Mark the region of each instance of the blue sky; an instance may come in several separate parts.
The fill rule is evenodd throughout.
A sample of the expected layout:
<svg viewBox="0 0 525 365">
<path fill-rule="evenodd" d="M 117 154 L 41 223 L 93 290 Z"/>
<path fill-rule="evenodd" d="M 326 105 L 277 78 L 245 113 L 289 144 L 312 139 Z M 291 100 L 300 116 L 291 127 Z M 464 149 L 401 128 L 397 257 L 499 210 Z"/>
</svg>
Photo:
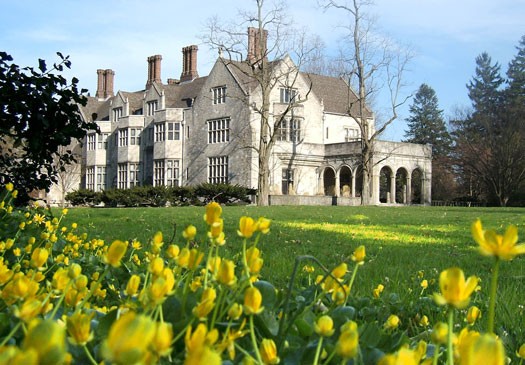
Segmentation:
<svg viewBox="0 0 525 365">
<path fill-rule="evenodd" d="M 201 43 L 198 35 L 204 31 L 206 21 L 214 15 L 225 21 L 234 21 L 238 8 L 253 9 L 251 0 L 193 0 L 193 8 L 179 5 L 189 3 L 181 0 L 91 0 L 87 1 L 73 0 L 0 0 L 2 11 L 0 15 L 0 49 L 12 55 L 16 63 L 22 66 L 36 66 L 38 58 L 54 61 L 57 50 L 71 57 L 72 71 L 67 75 L 79 77 L 81 86 L 88 89 L 93 96 L 96 90 L 96 70 L 100 68 L 115 70 L 115 90 L 135 91 L 144 88 L 147 74 L 147 56 L 162 54 L 162 79 L 179 78 L 182 67 L 182 47 L 193 44 L 199 45 L 198 70 L 201 76 L 208 73 L 218 54 Z M 485 51 L 506 70 L 509 61 L 514 57 L 519 40 L 525 33 L 525 0 L 377 0 L 369 11 L 377 17 L 376 24 L 378 31 L 401 44 L 410 46 L 416 52 L 404 81 L 409 85 L 404 90 L 405 95 L 414 93 L 421 83 L 427 83 L 435 90 L 446 117 L 453 115 L 454 108 L 470 106 L 465 86 L 474 74 L 476 56 Z M 327 52 L 335 52 L 342 30 L 337 26 L 345 23 L 344 14 L 335 10 L 324 12 L 318 8 L 316 0 L 287 0 L 288 12 L 298 27 L 305 27 L 313 34 L 319 35 L 327 45 Z M 406 127 L 404 120 L 408 115 L 409 102 L 401 111 L 398 120 L 387 131 L 384 138 L 398 140 L 402 138 Z"/>
</svg>

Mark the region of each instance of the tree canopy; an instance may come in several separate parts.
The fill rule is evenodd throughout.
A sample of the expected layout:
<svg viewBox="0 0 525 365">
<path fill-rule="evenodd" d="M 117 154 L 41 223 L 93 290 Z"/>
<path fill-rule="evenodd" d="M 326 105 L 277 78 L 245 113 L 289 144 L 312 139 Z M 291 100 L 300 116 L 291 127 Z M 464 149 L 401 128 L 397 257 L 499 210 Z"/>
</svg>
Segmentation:
<svg viewBox="0 0 525 365">
<path fill-rule="evenodd" d="M 58 172 L 65 165 L 75 161 L 71 150 L 62 151 L 60 147 L 69 146 L 74 139 L 81 140 L 89 129 L 97 129 L 96 124 L 84 121 L 77 105 L 85 105 L 87 100 L 84 95 L 87 91 L 78 89 L 78 79 L 67 80 L 60 73 L 71 66 L 70 58 L 58 53 L 59 61 L 49 69 L 45 60 L 38 59 L 38 68 L 30 67 L 21 68 L 13 62 L 13 58 L 5 52 L 0 52 L 0 146 L 2 153 L 0 157 L 0 181 L 13 183 L 27 193 L 33 190 L 48 189 L 55 180 Z"/>
</svg>

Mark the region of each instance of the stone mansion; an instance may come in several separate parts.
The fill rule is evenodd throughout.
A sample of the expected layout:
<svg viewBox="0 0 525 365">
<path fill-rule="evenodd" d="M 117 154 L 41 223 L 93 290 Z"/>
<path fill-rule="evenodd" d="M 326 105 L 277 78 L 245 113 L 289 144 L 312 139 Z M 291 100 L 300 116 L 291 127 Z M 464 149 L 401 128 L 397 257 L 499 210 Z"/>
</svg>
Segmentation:
<svg viewBox="0 0 525 365">
<path fill-rule="evenodd" d="M 199 76 L 197 69 L 197 46 L 183 47 L 183 68 L 179 79 L 168 78 L 165 83 L 161 77 L 161 55 L 147 57 L 147 76 L 144 90 L 114 92 L 115 71 L 99 69 L 96 95 L 88 97 L 88 104 L 80 109 L 84 119 L 97 122 L 100 132 L 88 132 L 83 145 L 80 187 L 97 191 L 113 188 L 124 189 L 140 185 L 167 186 L 195 185 L 202 183 L 227 183 L 256 188 L 258 181 L 258 155 L 256 148 L 260 133 L 260 115 L 256 109 L 261 100 L 261 90 L 250 76 L 249 62 L 232 61 L 219 55 L 208 76 Z M 274 117 L 288 113 L 275 132 L 275 144 L 270 157 L 270 204 L 324 204 L 359 205 L 361 189 L 359 160 L 361 144 L 359 124 L 347 114 L 348 102 L 357 97 L 343 79 L 300 72 L 289 57 L 272 62 L 272 73 L 288 76 L 277 81 L 270 93 L 270 116 Z M 430 204 L 431 146 L 405 143 L 376 141 L 371 189 L 373 203 Z M 255 28 L 248 30 L 248 59 L 256 54 Z M 367 111 L 365 117 L 373 121 L 374 113 Z"/>
</svg>

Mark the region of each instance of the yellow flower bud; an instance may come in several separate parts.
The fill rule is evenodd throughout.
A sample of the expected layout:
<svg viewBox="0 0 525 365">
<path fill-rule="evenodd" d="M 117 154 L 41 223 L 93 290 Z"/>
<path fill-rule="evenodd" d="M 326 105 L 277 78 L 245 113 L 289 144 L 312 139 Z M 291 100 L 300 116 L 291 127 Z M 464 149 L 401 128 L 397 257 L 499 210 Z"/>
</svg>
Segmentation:
<svg viewBox="0 0 525 365">
<path fill-rule="evenodd" d="M 346 274 L 348 270 L 347 270 L 348 268 L 346 263 L 342 263 L 332 270 L 332 274 L 335 278 L 340 279 Z"/>
<path fill-rule="evenodd" d="M 204 253 L 194 248 L 190 250 L 189 254 L 188 267 L 189 269 L 193 270 L 197 268 L 201 262 L 204 256 Z"/>
<path fill-rule="evenodd" d="M 10 182 L 5 185 L 5 189 L 9 192 L 13 191 L 14 187 L 13 183 Z"/>
<path fill-rule="evenodd" d="M 525 359 L 525 343 L 523 344 L 522 344 L 516 353 L 517 356 L 521 359 Z"/>
<path fill-rule="evenodd" d="M 236 303 L 233 303 L 229 309 L 228 312 L 228 318 L 232 320 L 236 320 L 239 319 L 243 312 L 243 308 L 240 304 Z"/>
<path fill-rule="evenodd" d="M 380 284 L 378 284 L 378 286 L 373 290 L 373 294 L 374 298 L 379 298 L 384 289 L 384 285 Z"/>
<path fill-rule="evenodd" d="M 331 317 L 327 315 L 322 315 L 324 316 L 319 317 L 315 323 L 314 324 L 314 329 L 317 334 L 323 337 L 330 337 L 334 332 L 335 331 L 333 327 L 333 321 Z"/>
<path fill-rule="evenodd" d="M 252 217 L 243 216 L 240 218 L 239 225 L 239 229 L 237 232 L 239 236 L 247 239 L 251 238 L 254 232 L 257 231 L 257 224 Z"/>
<path fill-rule="evenodd" d="M 469 325 L 473 325 L 476 321 L 478 319 L 481 317 L 481 313 L 480 309 L 476 306 L 473 306 L 469 308 L 466 319 Z"/>
<path fill-rule="evenodd" d="M 263 217 L 260 217 L 257 221 L 257 228 L 261 233 L 265 234 L 269 233 L 270 229 L 271 220 L 267 219 Z"/>
<path fill-rule="evenodd" d="M 400 324 L 400 320 L 398 316 L 394 314 L 391 314 L 388 318 L 384 325 L 385 329 L 390 330 L 396 329 L 399 325 Z"/>
<path fill-rule="evenodd" d="M 204 219 L 208 225 L 211 225 L 215 222 L 219 220 L 222 213 L 222 209 L 220 205 L 216 202 L 212 202 L 206 205 L 206 212 L 204 216 Z"/>
<path fill-rule="evenodd" d="M 248 287 L 245 292 L 244 299 L 244 312 L 248 315 L 261 313 L 265 307 L 262 307 L 262 296 L 259 290 L 255 287 Z"/>
<path fill-rule="evenodd" d="M 197 318 L 202 319 L 206 318 L 208 314 L 212 311 L 215 305 L 216 293 L 215 288 L 208 287 L 203 291 L 200 302 L 197 305 L 193 310 L 193 313 Z"/>
<path fill-rule="evenodd" d="M 353 321 L 349 321 L 342 326 L 340 335 L 338 340 L 336 344 L 336 353 L 344 359 L 349 359 L 353 358 L 357 355 L 358 351 L 359 341 L 359 337 L 357 323 Z"/>
<path fill-rule="evenodd" d="M 68 270 L 68 275 L 71 279 L 75 279 L 76 278 L 81 274 L 82 268 L 79 264 L 76 263 L 72 263 Z"/>
<path fill-rule="evenodd" d="M 443 344 L 447 343 L 448 333 L 448 327 L 447 323 L 439 322 L 434 325 L 433 330 L 431 336 L 432 341 L 436 344 Z"/>
<path fill-rule="evenodd" d="M 277 355 L 277 349 L 275 344 L 273 340 L 269 339 L 263 339 L 260 345 L 259 350 L 261 357 L 262 360 L 265 365 L 268 364 L 277 364 L 280 362 L 280 358 Z"/>
<path fill-rule="evenodd" d="M 105 258 L 105 262 L 110 265 L 114 267 L 120 267 L 120 262 L 125 254 L 127 249 L 127 243 L 119 240 L 115 240 L 110 246 L 106 254 Z"/>
<path fill-rule="evenodd" d="M 428 326 L 429 325 L 429 321 L 428 316 L 424 315 L 423 315 L 420 320 L 419 322 L 419 326 L 420 325 L 424 327 Z"/>
<path fill-rule="evenodd" d="M 422 279 L 420 286 L 424 289 L 426 289 L 428 286 L 428 280 L 424 279 L 423 281 Z"/>
<path fill-rule="evenodd" d="M 197 231 L 196 227 L 192 225 L 188 225 L 184 230 L 182 234 L 185 239 L 189 241 L 191 241 L 195 238 Z"/>
<path fill-rule="evenodd" d="M 49 254 L 48 250 L 39 247 L 34 250 L 32 255 L 31 258 L 31 266 L 35 267 L 36 268 L 42 268 L 45 264 L 47 261 Z"/>
<path fill-rule="evenodd" d="M 352 261 L 356 262 L 358 264 L 363 264 L 366 256 L 366 252 L 365 247 L 366 246 L 362 245 L 357 248 L 356 248 L 351 257 Z"/>
<path fill-rule="evenodd" d="M 160 257 L 156 257 L 151 261 L 149 266 L 149 270 L 153 275 L 157 276 L 161 274 L 164 269 L 164 262 L 162 258 Z"/>
<path fill-rule="evenodd" d="M 125 292 L 127 296 L 135 296 L 137 293 L 138 289 L 140 285 L 140 280 L 141 282 L 140 276 L 136 275 L 132 275 L 128 281 Z"/>
<path fill-rule="evenodd" d="M 169 258 L 174 259 L 178 257 L 180 252 L 180 247 L 174 244 L 171 244 L 171 246 L 170 244 L 166 250 L 166 253 Z"/>
<path fill-rule="evenodd" d="M 235 265 L 233 261 L 225 259 L 221 262 L 217 276 L 217 280 L 222 284 L 227 286 L 231 286 L 235 284 L 237 279 L 236 280 L 234 269 L 235 271 Z"/>
<path fill-rule="evenodd" d="M 155 352 L 161 356 L 167 356 L 171 351 L 171 344 L 173 337 L 173 329 L 171 324 L 166 322 L 156 322 L 156 330 L 155 335 L 152 342 Z"/>
</svg>

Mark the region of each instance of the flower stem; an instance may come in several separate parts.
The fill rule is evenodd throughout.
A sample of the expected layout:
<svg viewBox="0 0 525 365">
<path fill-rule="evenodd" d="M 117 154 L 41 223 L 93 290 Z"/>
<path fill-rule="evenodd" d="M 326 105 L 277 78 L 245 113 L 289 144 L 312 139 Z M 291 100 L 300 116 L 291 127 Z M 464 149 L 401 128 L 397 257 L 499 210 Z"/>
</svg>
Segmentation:
<svg viewBox="0 0 525 365">
<path fill-rule="evenodd" d="M 454 315 L 454 309 L 450 307 L 449 309 L 448 322 L 448 333 L 447 354 L 447 365 L 454 365 L 453 341 L 453 337 Z"/>
<path fill-rule="evenodd" d="M 99 365 L 93 357 L 86 345 L 84 343 L 83 348 L 85 353 L 90 361 L 90 363 L 94 365 Z"/>
<path fill-rule="evenodd" d="M 23 322 L 18 322 L 8 335 L 4 338 L 4 340 L 0 343 L 0 347 L 3 347 L 12 337 L 17 331 L 21 325 L 22 323 Z"/>
<path fill-rule="evenodd" d="M 319 359 L 321 352 L 323 340 L 323 337 L 320 337 L 318 342 L 315 355 L 313 364 L 316 365 L 318 364 Z"/>
<path fill-rule="evenodd" d="M 487 332 L 494 333 L 495 308 L 497 292 L 497 285 L 499 270 L 499 266 L 500 262 L 499 258 L 496 258 L 493 270 L 493 273 L 491 281 L 491 286 L 489 306 Z"/>
<path fill-rule="evenodd" d="M 348 289 L 348 293 L 346 293 L 346 297 L 343 306 L 346 306 L 353 284 L 354 283 L 357 272 L 359 266 L 360 265 L 356 264 L 353 271 L 349 284 Z"/>
<path fill-rule="evenodd" d="M 259 364 L 263 364 L 263 362 L 258 348 L 256 339 L 255 334 L 253 319 L 253 314 L 249 316 L 250 320 L 250 334 L 255 354 L 256 354 L 257 360 Z"/>
</svg>

